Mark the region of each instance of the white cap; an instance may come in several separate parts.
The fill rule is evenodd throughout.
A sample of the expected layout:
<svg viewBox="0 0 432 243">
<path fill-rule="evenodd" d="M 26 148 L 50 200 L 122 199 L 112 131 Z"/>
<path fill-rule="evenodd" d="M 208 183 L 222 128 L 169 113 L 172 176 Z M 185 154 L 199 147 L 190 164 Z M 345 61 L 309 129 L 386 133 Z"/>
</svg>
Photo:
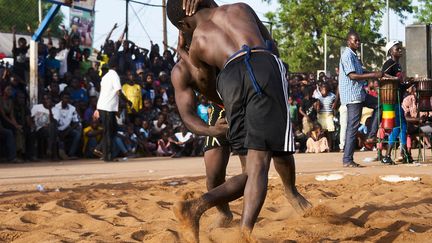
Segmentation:
<svg viewBox="0 0 432 243">
<path fill-rule="evenodd" d="M 390 50 L 394 45 L 399 44 L 399 42 L 395 40 L 392 40 L 388 42 L 385 47 L 386 54 L 388 54 Z"/>
</svg>

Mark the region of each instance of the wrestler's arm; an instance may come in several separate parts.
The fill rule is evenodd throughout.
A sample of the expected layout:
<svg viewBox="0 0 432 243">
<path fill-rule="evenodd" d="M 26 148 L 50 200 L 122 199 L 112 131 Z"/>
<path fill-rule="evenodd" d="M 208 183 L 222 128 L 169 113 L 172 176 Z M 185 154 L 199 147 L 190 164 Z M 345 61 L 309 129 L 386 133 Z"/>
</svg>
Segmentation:
<svg viewBox="0 0 432 243">
<path fill-rule="evenodd" d="M 171 78 L 175 93 L 175 98 L 179 113 L 186 127 L 193 133 L 199 135 L 203 135 L 217 137 L 224 136 L 226 133 L 226 128 L 222 129 L 221 127 L 211 126 L 207 124 L 197 115 L 196 108 L 196 99 L 194 91 L 188 83 L 188 81 L 192 78 L 186 67 L 179 63 L 174 66 L 171 74 Z"/>
</svg>

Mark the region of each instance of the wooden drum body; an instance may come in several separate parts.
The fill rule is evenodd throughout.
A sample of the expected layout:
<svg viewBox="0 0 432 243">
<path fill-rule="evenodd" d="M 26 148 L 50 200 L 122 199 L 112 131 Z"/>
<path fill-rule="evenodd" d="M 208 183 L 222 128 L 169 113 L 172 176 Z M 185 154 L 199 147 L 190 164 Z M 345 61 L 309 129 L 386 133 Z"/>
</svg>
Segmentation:
<svg viewBox="0 0 432 243">
<path fill-rule="evenodd" d="M 432 111 L 432 79 L 419 79 L 414 81 L 417 83 L 417 89 L 419 100 L 419 102 L 418 107 L 419 111 Z"/>
<path fill-rule="evenodd" d="M 385 129 L 393 129 L 395 126 L 395 111 L 394 107 L 398 102 L 398 97 L 399 79 L 381 79 L 379 83 L 379 92 L 380 102 L 382 106 L 382 121 L 381 126 Z"/>
<path fill-rule="evenodd" d="M 397 102 L 397 98 L 399 82 L 399 79 L 382 79 L 379 84 L 380 84 L 379 88 L 380 96 L 380 102 L 383 104 L 396 104 Z"/>
</svg>

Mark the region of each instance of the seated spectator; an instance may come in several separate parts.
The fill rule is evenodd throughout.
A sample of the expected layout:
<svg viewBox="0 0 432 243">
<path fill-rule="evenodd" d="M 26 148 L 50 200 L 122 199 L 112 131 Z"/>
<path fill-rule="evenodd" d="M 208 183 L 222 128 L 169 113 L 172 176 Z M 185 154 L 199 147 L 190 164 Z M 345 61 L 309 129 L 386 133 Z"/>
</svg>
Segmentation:
<svg viewBox="0 0 432 243">
<path fill-rule="evenodd" d="M 67 93 L 62 93 L 62 101 L 54 106 L 53 111 L 54 119 L 58 120 L 57 121 L 58 127 L 58 134 L 60 142 L 59 147 L 59 154 L 62 159 L 66 160 L 70 158 L 76 158 L 82 133 L 82 129 L 80 121 L 75 107 L 70 104 L 70 95 Z M 66 146 L 66 142 L 70 142 L 67 144 L 70 146 Z"/>
<path fill-rule="evenodd" d="M 83 119 L 83 123 L 84 127 L 89 125 L 91 124 L 93 119 L 93 115 L 96 109 L 97 103 L 98 98 L 94 96 L 91 96 L 89 100 L 89 104 L 88 106 L 84 112 Z"/>
<path fill-rule="evenodd" d="M 70 94 L 71 103 L 75 106 L 75 107 L 80 105 L 80 103 L 82 103 L 86 104 L 88 101 L 88 95 L 86 90 L 82 88 L 81 89 L 80 81 L 77 77 L 73 77 L 72 80 L 70 87 L 68 87 L 67 92 L 71 93 Z"/>
<path fill-rule="evenodd" d="M 152 121 L 156 119 L 157 119 L 159 111 L 155 108 L 154 108 L 151 100 L 149 99 L 145 99 L 143 102 L 143 108 L 141 112 L 142 118 L 145 120 Z"/>
<path fill-rule="evenodd" d="M 163 114 L 159 114 L 158 117 L 158 119 L 153 121 L 152 124 L 152 133 L 151 131 L 152 136 L 152 140 L 154 140 L 154 141 L 160 138 L 162 138 L 161 137 L 163 130 L 167 128 L 166 116 Z"/>
<path fill-rule="evenodd" d="M 38 157 L 43 158 L 47 157 L 54 161 L 58 160 L 57 148 L 57 124 L 54 118 L 53 114 L 53 110 L 51 97 L 46 93 L 43 97 L 43 103 L 34 105 L 31 110 L 31 116 L 33 119 L 34 124 L 36 133 L 36 137 L 38 149 Z"/>
<path fill-rule="evenodd" d="M 149 122 L 144 120 L 143 122 L 142 120 L 142 125 L 140 129 L 139 128 L 138 139 L 138 144 L 141 149 L 145 154 L 146 155 L 150 155 L 154 153 L 152 152 L 155 152 L 157 148 L 157 145 L 151 142 L 149 139 L 151 137 L 151 133 L 150 124 Z"/>
<path fill-rule="evenodd" d="M 209 109 L 210 107 L 208 102 L 206 98 L 207 97 L 201 96 L 200 98 L 200 102 L 198 106 L 197 107 L 197 113 L 200 118 L 207 124 L 208 124 L 209 116 Z"/>
<path fill-rule="evenodd" d="M 96 148 L 97 146 L 100 142 L 102 138 L 103 133 L 103 129 L 99 121 L 97 120 L 92 120 L 89 126 L 85 127 L 83 131 L 83 152 L 84 156 L 88 158 L 92 158 L 94 157 L 93 152 Z"/>
<path fill-rule="evenodd" d="M 313 130 L 309 133 L 309 137 L 307 141 L 307 148 L 306 152 L 309 153 L 316 153 L 329 152 L 329 148 L 327 139 L 325 134 L 322 129 L 321 125 L 319 123 L 315 123 L 313 126 Z"/>
<path fill-rule="evenodd" d="M 4 152 L 3 154 L 7 155 L 6 156 L 6 162 L 13 163 L 21 162 L 17 159 L 16 154 L 16 143 L 15 138 L 13 133 L 11 129 L 6 129 L 2 124 L 1 119 L 0 121 L 0 142 L 5 146 L 0 149 L 0 152 Z M 0 159 L 2 154 L 3 153 L 0 153 Z"/>
<path fill-rule="evenodd" d="M 169 156 L 173 155 L 173 151 L 171 141 L 170 143 L 169 133 L 167 132 L 163 132 L 161 137 L 157 142 L 158 145 L 157 150 L 156 152 L 157 156 Z"/>
<path fill-rule="evenodd" d="M 170 142 L 174 152 L 173 158 L 179 158 L 183 156 L 191 156 L 194 140 L 193 134 L 187 130 L 185 126 L 181 126 L 180 128 L 180 132 L 175 133 L 173 138 L 170 138 Z"/>
</svg>

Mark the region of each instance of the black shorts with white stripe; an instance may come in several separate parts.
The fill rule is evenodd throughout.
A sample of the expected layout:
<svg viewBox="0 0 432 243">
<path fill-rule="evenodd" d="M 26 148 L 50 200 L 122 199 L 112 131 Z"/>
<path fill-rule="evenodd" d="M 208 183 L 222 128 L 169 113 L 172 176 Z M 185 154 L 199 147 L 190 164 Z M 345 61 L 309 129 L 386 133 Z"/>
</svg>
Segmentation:
<svg viewBox="0 0 432 243">
<path fill-rule="evenodd" d="M 220 147 L 229 146 L 229 143 L 226 137 L 221 137 L 219 138 L 207 136 L 205 141 L 204 152 L 205 152 L 212 149 Z M 225 118 L 225 109 L 216 104 L 212 104 L 211 106 L 210 104 L 211 111 L 209 115 L 209 118 L 208 125 L 213 126 L 215 125 L 217 120 L 223 118 Z"/>
<path fill-rule="evenodd" d="M 252 149 L 266 151 L 273 151 L 275 155 L 290 154 L 295 153 L 295 143 L 291 124 L 289 116 L 288 99 L 288 82 L 286 79 L 286 70 L 281 60 L 269 52 L 252 52 L 249 60 L 250 66 L 249 71 L 245 61 L 246 55 L 240 56 L 229 62 L 219 74 L 217 80 L 217 90 L 223 101 L 226 112 L 226 116 L 229 126 L 228 138 L 233 150 Z M 253 72 L 257 84 L 253 83 L 249 73 Z M 258 85 L 261 93 L 257 92 L 257 86 Z"/>
</svg>

